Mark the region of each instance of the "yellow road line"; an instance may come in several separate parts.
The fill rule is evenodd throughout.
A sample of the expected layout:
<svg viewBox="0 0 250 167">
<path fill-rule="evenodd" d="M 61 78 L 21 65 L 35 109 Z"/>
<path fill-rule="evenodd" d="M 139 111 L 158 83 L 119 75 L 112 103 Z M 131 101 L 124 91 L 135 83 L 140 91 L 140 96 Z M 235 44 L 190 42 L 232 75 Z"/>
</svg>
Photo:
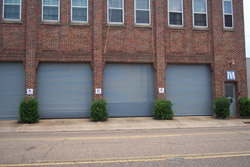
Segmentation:
<svg viewBox="0 0 250 167">
<path fill-rule="evenodd" d="M 98 158 L 84 159 L 80 159 L 64 160 L 40 160 L 37 162 L 59 162 L 80 161 L 89 161 L 102 160 L 106 160 L 129 159 L 143 159 L 160 158 L 181 158 L 185 157 L 200 156 L 217 155 L 233 154 L 237 154 L 250 153 L 250 151 L 242 151 L 238 152 L 228 152 L 214 153 L 210 153 L 194 154 L 184 154 L 180 155 L 180 154 L 167 155 L 151 156 L 146 156 L 130 157 L 120 157 L 104 158 Z"/>
<path fill-rule="evenodd" d="M 25 166 L 51 166 L 66 165 L 70 165 L 89 164 L 96 164 L 113 163 L 117 163 L 136 162 L 147 162 L 160 161 L 164 161 L 172 159 L 181 158 L 185 160 L 204 159 L 223 158 L 237 157 L 241 157 L 250 156 L 250 154 L 250 151 L 243 151 L 239 152 L 232 152 L 218 153 L 214 153 L 194 154 L 188 154 L 176 156 L 177 155 L 168 155 L 158 156 L 138 157 L 127 157 L 129 158 L 123 157 L 118 158 L 96 159 L 90 159 L 82 161 L 75 161 L 77 160 L 72 161 L 60 162 L 59 161 L 43 163 L 17 164 L 0 164 L 0 167 L 6 167 Z M 220 154 L 225 154 L 223 155 L 218 155 Z M 249 153 L 249 154 L 247 154 L 245 153 Z"/>
<path fill-rule="evenodd" d="M 239 157 L 250 156 L 250 154 L 238 154 L 234 155 L 221 155 L 211 156 L 207 156 L 193 157 L 186 157 L 183 159 L 205 159 L 220 158 L 224 158 L 235 157 Z"/>
<path fill-rule="evenodd" d="M 41 163 L 25 164 L 0 164 L 0 167 L 7 167 L 24 166 L 48 166 L 65 165 L 70 165 L 87 164 L 95 164 L 112 163 L 118 163 L 135 162 L 147 162 L 151 161 L 149 162 L 156 161 L 164 161 L 165 159 L 166 158 L 163 158 L 159 159 L 142 159 L 126 160 L 121 160 L 105 161 L 99 161 L 83 162 L 67 162 L 55 163 L 57 162 L 53 163 Z"/>
<path fill-rule="evenodd" d="M 185 134 L 177 134 L 159 135 L 155 135 L 137 136 L 116 136 L 98 137 L 79 137 L 73 138 L 75 137 L 64 138 L 66 137 L 58 138 L 22 138 L 0 139 L 0 141 L 36 141 L 40 140 L 49 141 L 54 141 L 71 140 L 100 140 L 117 139 L 129 139 L 146 138 L 159 138 L 172 137 L 189 136 L 197 136 L 214 135 L 224 135 L 237 134 L 241 134 L 241 132 L 222 132 L 218 133 L 203 133 Z"/>
<path fill-rule="evenodd" d="M 154 138 L 171 137 L 177 137 L 181 135 L 150 135 L 148 136 L 122 136 L 106 137 L 83 137 L 71 138 L 73 137 L 67 138 L 28 138 L 12 139 L 0 139 L 0 141 L 35 141 L 39 140 L 52 141 L 69 140 L 99 140 L 116 139 L 128 139 L 145 138 Z"/>
</svg>

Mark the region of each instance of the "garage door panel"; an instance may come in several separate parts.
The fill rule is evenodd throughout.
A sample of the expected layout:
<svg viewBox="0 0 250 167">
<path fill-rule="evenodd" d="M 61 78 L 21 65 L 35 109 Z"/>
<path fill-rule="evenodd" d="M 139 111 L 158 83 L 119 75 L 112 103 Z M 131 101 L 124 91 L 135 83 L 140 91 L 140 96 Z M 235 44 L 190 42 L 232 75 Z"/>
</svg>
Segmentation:
<svg viewBox="0 0 250 167">
<path fill-rule="evenodd" d="M 92 90 L 92 72 L 91 68 L 89 64 L 69 64 L 57 63 L 59 64 L 42 63 L 39 67 L 38 73 L 37 86 L 38 92 L 37 94 L 39 102 L 39 107 L 41 118 L 72 118 L 89 117 L 90 113 L 89 109 L 93 99 Z"/>
<path fill-rule="evenodd" d="M 19 117 L 19 106 L 21 101 L 24 97 L 25 89 L 25 71 L 24 67 L 22 63 L 0 63 L 0 115 L 0 119 L 4 120 L 5 119 L 10 119 L 17 120 Z"/>
<path fill-rule="evenodd" d="M 155 96 L 154 89 L 154 73 L 153 69 L 151 65 L 133 64 L 106 64 L 104 72 L 104 97 L 107 102 L 107 106 L 110 117 L 137 116 L 152 116 L 152 111 L 154 103 Z"/>
<path fill-rule="evenodd" d="M 174 103 L 173 107 L 176 116 L 185 115 L 212 115 L 212 88 L 211 73 L 208 65 L 168 65 L 166 71 L 166 81 L 167 99 L 169 99 Z"/>
<path fill-rule="evenodd" d="M 111 117 L 126 117 L 143 116 L 152 116 L 153 108 L 154 104 L 152 101 L 151 103 L 147 102 L 137 102 L 135 103 L 129 102 L 127 103 L 108 103 L 107 106 L 110 118 Z"/>
</svg>

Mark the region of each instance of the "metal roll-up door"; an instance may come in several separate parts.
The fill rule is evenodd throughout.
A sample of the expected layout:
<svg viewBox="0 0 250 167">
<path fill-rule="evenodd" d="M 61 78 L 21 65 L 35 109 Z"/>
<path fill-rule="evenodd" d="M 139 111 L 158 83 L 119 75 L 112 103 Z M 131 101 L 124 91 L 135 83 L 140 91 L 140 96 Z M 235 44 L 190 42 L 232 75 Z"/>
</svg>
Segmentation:
<svg viewBox="0 0 250 167">
<path fill-rule="evenodd" d="M 93 98 L 92 91 L 92 72 L 90 64 L 75 64 L 53 63 L 41 63 L 38 70 L 37 75 L 37 97 L 39 104 L 40 118 L 71 118 L 90 117 L 90 106 L 92 102 Z"/>
<path fill-rule="evenodd" d="M 155 98 L 154 75 L 154 71 L 152 65 L 146 64 L 107 64 L 104 70 L 103 89 L 104 97 L 107 101 L 107 107 L 110 117 L 123 117 L 144 116 L 153 116 L 153 107 Z"/>
<path fill-rule="evenodd" d="M 173 104 L 173 108 L 176 116 L 201 115 L 212 115 L 213 111 L 212 106 L 213 106 L 212 99 L 212 85 L 211 74 L 210 69 L 208 65 L 174 65 L 168 64 L 166 71 L 166 97 L 171 100 Z"/>
<path fill-rule="evenodd" d="M 0 63 L 0 120 L 17 120 L 19 117 L 19 108 L 21 100 L 24 98 L 25 94 L 25 72 L 24 65 L 21 63 Z"/>
</svg>

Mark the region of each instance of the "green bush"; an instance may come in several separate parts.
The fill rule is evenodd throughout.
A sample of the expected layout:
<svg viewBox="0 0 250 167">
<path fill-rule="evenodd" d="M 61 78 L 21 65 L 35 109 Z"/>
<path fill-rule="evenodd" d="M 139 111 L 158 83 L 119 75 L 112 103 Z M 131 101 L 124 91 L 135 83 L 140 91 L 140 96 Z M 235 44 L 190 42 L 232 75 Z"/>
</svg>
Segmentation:
<svg viewBox="0 0 250 167">
<path fill-rule="evenodd" d="M 108 116 L 108 113 L 106 108 L 106 104 L 107 104 L 105 100 L 101 99 L 99 100 L 97 100 L 92 103 L 91 106 L 90 111 L 91 109 L 91 120 L 94 121 L 103 121 L 107 120 Z"/>
<path fill-rule="evenodd" d="M 244 98 L 240 98 L 239 101 L 240 115 L 241 116 L 250 116 L 250 99 L 246 97 Z"/>
<path fill-rule="evenodd" d="M 214 104 L 214 112 L 217 117 L 227 118 L 230 114 L 230 100 L 225 97 L 218 97 L 220 98 L 216 98 Z"/>
<path fill-rule="evenodd" d="M 172 120 L 174 115 L 174 111 L 172 109 L 173 103 L 172 105 L 171 101 L 167 100 L 158 100 L 160 101 L 155 101 L 153 112 L 154 114 L 154 118 L 158 120 Z"/>
<path fill-rule="evenodd" d="M 39 115 L 38 106 L 38 102 L 35 98 L 31 97 L 27 99 L 23 99 L 20 104 L 19 111 L 19 122 L 22 123 L 34 123 L 39 121 Z"/>
</svg>

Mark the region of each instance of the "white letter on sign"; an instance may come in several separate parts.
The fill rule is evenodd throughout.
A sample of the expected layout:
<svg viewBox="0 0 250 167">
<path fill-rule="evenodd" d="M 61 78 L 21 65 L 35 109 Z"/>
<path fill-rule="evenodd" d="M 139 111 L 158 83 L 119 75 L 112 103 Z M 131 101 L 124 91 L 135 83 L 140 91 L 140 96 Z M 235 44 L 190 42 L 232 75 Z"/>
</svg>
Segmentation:
<svg viewBox="0 0 250 167">
<path fill-rule="evenodd" d="M 227 80 L 235 80 L 236 79 L 235 75 L 235 71 L 227 71 Z"/>
</svg>

